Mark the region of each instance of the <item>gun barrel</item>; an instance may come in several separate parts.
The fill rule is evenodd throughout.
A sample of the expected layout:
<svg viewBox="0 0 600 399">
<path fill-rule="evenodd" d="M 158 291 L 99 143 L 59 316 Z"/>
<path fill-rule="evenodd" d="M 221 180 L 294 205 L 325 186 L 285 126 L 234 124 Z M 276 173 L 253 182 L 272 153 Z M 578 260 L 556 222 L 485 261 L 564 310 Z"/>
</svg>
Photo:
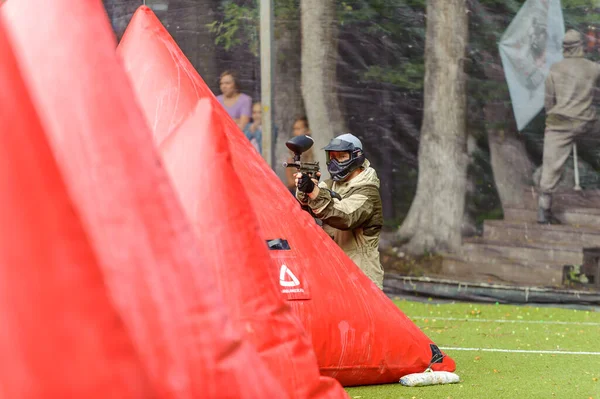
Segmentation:
<svg viewBox="0 0 600 399">
<path fill-rule="evenodd" d="M 315 173 L 320 171 L 319 167 L 318 162 L 311 162 L 303 163 L 299 161 L 295 161 L 293 162 L 283 162 L 283 166 L 287 168 L 292 167 L 297 169 L 301 172 L 304 173 L 308 172 L 309 173 Z"/>
</svg>

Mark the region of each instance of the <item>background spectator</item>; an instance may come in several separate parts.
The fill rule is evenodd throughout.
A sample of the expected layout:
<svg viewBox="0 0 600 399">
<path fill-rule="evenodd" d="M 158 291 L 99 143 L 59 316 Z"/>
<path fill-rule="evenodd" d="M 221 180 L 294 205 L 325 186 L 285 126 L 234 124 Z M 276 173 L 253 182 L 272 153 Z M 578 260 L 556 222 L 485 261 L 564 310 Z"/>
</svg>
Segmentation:
<svg viewBox="0 0 600 399">
<path fill-rule="evenodd" d="M 296 118 L 296 119 L 293 125 L 293 136 L 307 135 L 311 135 L 309 124 L 308 120 L 306 116 L 303 116 Z M 293 168 L 286 168 L 286 184 L 291 193 L 295 196 L 296 189 L 295 178 L 294 176 L 297 171 Z M 313 148 L 309 149 L 309 150 L 302 154 L 302 162 L 314 162 L 314 157 Z M 288 162 L 293 162 L 293 154 L 290 150 L 289 155 Z"/>
<path fill-rule="evenodd" d="M 262 110 L 261 103 L 257 101 L 252 107 L 252 121 L 247 124 L 244 129 L 244 133 L 249 140 L 257 151 L 262 154 Z"/>
<path fill-rule="evenodd" d="M 240 87 L 236 74 L 230 71 L 224 71 L 220 77 L 220 89 L 222 94 L 217 97 L 218 101 L 222 104 L 241 130 L 250 122 L 252 111 L 252 98 L 249 96 L 240 92 Z"/>
</svg>

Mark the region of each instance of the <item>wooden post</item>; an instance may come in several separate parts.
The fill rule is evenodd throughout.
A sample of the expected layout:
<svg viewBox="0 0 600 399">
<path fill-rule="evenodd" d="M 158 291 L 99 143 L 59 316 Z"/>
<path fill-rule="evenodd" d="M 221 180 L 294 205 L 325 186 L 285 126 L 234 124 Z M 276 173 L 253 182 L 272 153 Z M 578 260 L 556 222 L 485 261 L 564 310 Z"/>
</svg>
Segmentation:
<svg viewBox="0 0 600 399">
<path fill-rule="evenodd" d="M 575 183 L 574 190 L 577 191 L 581 191 L 582 189 L 580 185 L 579 173 L 578 166 L 578 162 L 577 145 L 575 142 L 573 145 L 573 149 L 574 169 L 574 175 Z"/>
<path fill-rule="evenodd" d="M 272 45 L 273 47 L 274 14 L 273 10 L 274 6 L 273 0 L 260 0 L 260 56 L 261 78 L 261 94 L 262 116 L 262 155 L 269 165 L 273 168 L 273 159 L 275 158 L 273 152 L 273 118 L 274 114 L 273 109 L 273 77 L 274 73 L 273 54 Z"/>
</svg>

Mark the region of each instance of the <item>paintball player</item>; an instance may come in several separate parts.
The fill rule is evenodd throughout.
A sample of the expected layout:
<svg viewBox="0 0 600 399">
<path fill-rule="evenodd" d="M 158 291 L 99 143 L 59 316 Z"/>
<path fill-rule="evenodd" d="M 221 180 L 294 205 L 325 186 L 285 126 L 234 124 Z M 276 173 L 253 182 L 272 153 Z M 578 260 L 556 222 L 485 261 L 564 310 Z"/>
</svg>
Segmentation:
<svg viewBox="0 0 600 399">
<path fill-rule="evenodd" d="M 306 174 L 298 173 L 294 176 L 297 189 L 296 196 L 299 201 L 308 205 L 316 217 L 323 222 L 323 228 L 341 248 L 379 288 L 383 288 L 383 271 L 380 261 L 378 246 L 383 222 L 381 197 L 379 191 L 380 183 L 376 172 L 365 157 L 361 141 L 353 135 L 346 133 L 335 138 L 324 148 L 327 156 L 327 168 L 332 178 L 319 183 Z M 332 191 L 338 194 L 341 199 L 333 198 Z"/>
<path fill-rule="evenodd" d="M 590 132 L 596 120 L 596 110 L 593 103 L 600 76 L 600 65 L 584 58 L 583 41 L 582 35 L 574 30 L 568 30 L 565 35 L 563 42 L 563 60 L 552 65 L 545 82 L 545 108 L 547 115 L 544 137 L 543 160 L 538 207 L 538 223 L 545 224 L 557 224 L 561 223 L 551 213 L 552 194 L 556 189 L 562 174 L 562 169 L 570 154 L 575 140 L 579 135 Z"/>
</svg>

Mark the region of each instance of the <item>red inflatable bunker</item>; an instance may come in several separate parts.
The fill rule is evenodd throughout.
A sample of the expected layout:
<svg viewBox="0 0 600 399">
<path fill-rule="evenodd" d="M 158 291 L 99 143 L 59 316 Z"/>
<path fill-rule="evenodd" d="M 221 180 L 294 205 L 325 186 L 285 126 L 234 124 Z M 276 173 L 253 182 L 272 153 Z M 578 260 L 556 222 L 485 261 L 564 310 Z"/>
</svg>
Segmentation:
<svg viewBox="0 0 600 399">
<path fill-rule="evenodd" d="M 218 277 L 220 289 L 231 312 L 232 318 L 239 328 L 256 348 L 264 362 L 279 379 L 293 398 L 346 398 L 347 394 L 335 379 L 320 376 L 317 361 L 309 339 L 300 322 L 278 293 L 278 282 L 272 272 L 273 266 L 266 246 L 259 237 L 257 222 L 241 183 L 232 166 L 227 140 L 221 120 L 213 110 L 210 99 L 202 99 L 193 114 L 163 142 L 160 148 L 165 165 L 171 176 L 186 211 L 197 233 L 200 249 Z"/>
<path fill-rule="evenodd" d="M 88 398 L 143 399 L 155 396 L 126 328 L 110 300 L 95 256 L 71 202 L 47 144 L 38 118 L 27 93 L 3 29 L 0 23 L 0 130 L 0 244 L 0 323 L 1 327 L 0 398 Z"/>
<path fill-rule="evenodd" d="M 290 398 L 266 367 L 250 343 L 241 339 L 230 320 L 216 284 L 216 277 L 199 250 L 196 239 L 162 165 L 125 73 L 116 55 L 114 37 L 100 0 L 55 0 L 49 8 L 42 0 L 9 1 L 0 10 L 3 20 L 9 21 L 13 43 L 48 142 L 74 207 L 74 212 L 79 216 L 108 290 L 111 302 L 117 308 L 155 392 L 144 397 L 169 398 Z M 69 301 L 93 300 L 84 294 L 72 298 L 73 292 L 63 291 Z M 120 320 L 113 317 L 114 329 L 119 332 Z M 46 255 L 60 257 L 59 247 Z M 65 317 L 60 308 L 55 313 L 60 321 Z M 86 339 L 94 339 L 96 334 L 88 329 Z M 122 352 L 127 354 L 128 342 L 122 342 Z M 50 199 L 39 196 L 36 201 L 46 202 Z M 72 384 L 80 383 L 75 373 Z M 38 304 L 30 303 L 32 312 Z M 85 367 L 77 372 L 89 373 Z M 26 181 L 30 176 L 18 175 Z M 44 326 L 37 326 L 44 333 Z"/>
<path fill-rule="evenodd" d="M 455 361 L 441 353 L 435 344 L 413 323 L 375 286 L 308 215 L 300 209 L 299 205 L 229 117 L 162 25 L 148 8 L 142 6 L 134 16 L 119 46 L 119 51 L 139 98 L 144 98 L 145 103 L 158 102 L 164 92 L 179 90 L 178 101 L 169 103 L 162 101 L 158 115 L 156 107 L 143 108 L 151 124 L 163 113 L 177 119 L 176 114 L 185 117 L 191 110 L 180 105 L 193 102 L 180 97 L 193 94 L 199 98 L 209 98 L 214 105 L 216 114 L 223 124 L 228 138 L 234 168 L 241 180 L 258 220 L 262 238 L 273 243 L 271 257 L 276 263 L 275 273 L 279 276 L 281 293 L 288 299 L 311 336 L 322 374 L 337 378 L 343 385 L 355 385 L 397 382 L 401 376 L 414 372 L 423 372 L 431 363 L 434 370 L 455 371 Z M 174 83 L 172 77 L 185 70 L 186 79 Z M 167 136 L 169 132 L 156 132 L 155 137 Z M 198 149 L 198 156 L 210 149 Z M 213 191 L 218 192 L 220 188 L 212 187 Z"/>
</svg>

